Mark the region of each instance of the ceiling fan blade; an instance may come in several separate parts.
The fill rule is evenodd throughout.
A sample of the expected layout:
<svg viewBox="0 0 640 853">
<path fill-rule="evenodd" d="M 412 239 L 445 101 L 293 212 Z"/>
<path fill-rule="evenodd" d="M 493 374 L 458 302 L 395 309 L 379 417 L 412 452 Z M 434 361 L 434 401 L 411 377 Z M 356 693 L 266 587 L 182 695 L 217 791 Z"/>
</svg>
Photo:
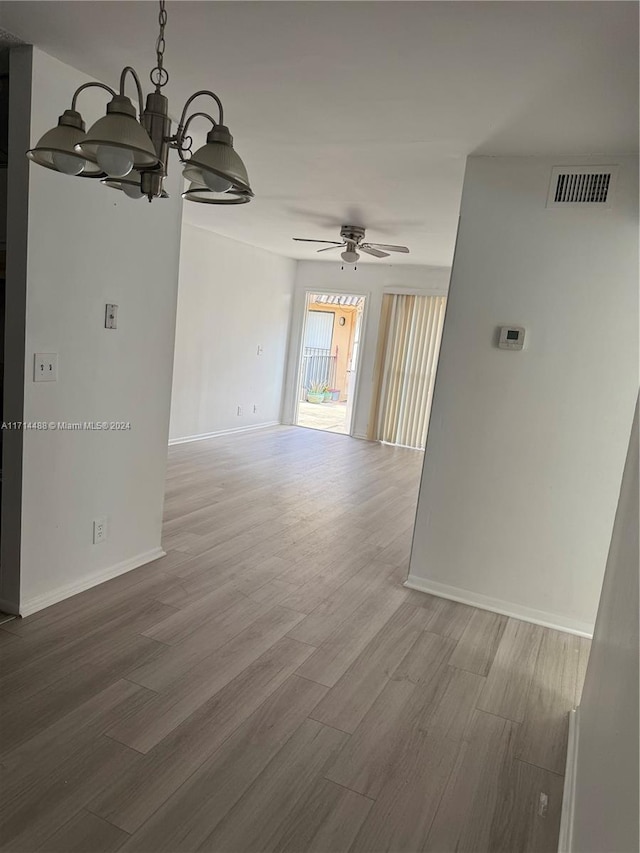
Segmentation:
<svg viewBox="0 0 640 853">
<path fill-rule="evenodd" d="M 359 245 L 359 250 L 363 252 L 378 258 L 388 257 L 389 253 L 381 251 L 378 249 L 372 247 L 368 245 Z"/>
<path fill-rule="evenodd" d="M 336 242 L 338 241 L 317 240 L 306 238 L 291 238 L 295 241 L 304 242 L 325 243 L 329 243 L 336 246 L 344 244 L 341 243 Z"/>
<path fill-rule="evenodd" d="M 409 253 L 409 248 L 402 246 L 383 244 L 373 243 L 366 244 L 374 247 L 391 252 Z"/>
<path fill-rule="evenodd" d="M 324 252 L 337 249 L 346 246 L 346 243 L 343 243 L 331 246 L 330 246 L 317 250 L 317 252 Z"/>
</svg>

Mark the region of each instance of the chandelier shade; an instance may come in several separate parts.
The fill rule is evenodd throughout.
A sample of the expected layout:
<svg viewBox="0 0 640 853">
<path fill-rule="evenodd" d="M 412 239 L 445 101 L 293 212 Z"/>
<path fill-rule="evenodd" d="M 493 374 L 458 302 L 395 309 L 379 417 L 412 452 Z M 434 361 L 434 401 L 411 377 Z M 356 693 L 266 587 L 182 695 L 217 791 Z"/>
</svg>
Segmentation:
<svg viewBox="0 0 640 853">
<path fill-rule="evenodd" d="M 101 149 L 114 149 L 129 153 L 133 168 L 137 170 L 157 167 L 159 160 L 152 141 L 144 127 L 137 121 L 135 110 L 129 98 L 117 94 L 107 106 L 107 114 L 93 124 L 82 141 L 75 146 L 76 151 L 90 161 L 98 163 L 101 156 Z M 113 175 L 119 177 L 124 175 Z"/>
<path fill-rule="evenodd" d="M 186 163 L 186 167 L 183 173 L 184 177 L 197 183 L 203 184 L 215 191 L 215 184 L 211 181 L 212 177 L 229 182 L 234 190 L 251 193 L 247 170 L 242 160 L 233 147 L 233 139 L 226 126 L 222 125 L 217 125 L 208 133 L 206 144 L 197 149 Z"/>
<path fill-rule="evenodd" d="M 27 157 L 33 162 L 46 168 L 66 174 L 82 177 L 102 178 L 106 174 L 93 162 L 89 162 L 82 154 L 77 151 L 75 146 L 80 143 L 85 137 L 84 123 L 79 113 L 72 110 L 66 110 L 58 121 L 58 125 L 45 133 L 34 148 L 27 151 Z"/>
<path fill-rule="evenodd" d="M 183 199 L 189 201 L 208 204 L 227 205 L 235 205 L 248 203 L 253 199 L 253 193 L 249 190 L 231 189 L 221 193 L 210 189 L 201 183 L 192 182 L 187 190 L 182 193 Z"/>
</svg>

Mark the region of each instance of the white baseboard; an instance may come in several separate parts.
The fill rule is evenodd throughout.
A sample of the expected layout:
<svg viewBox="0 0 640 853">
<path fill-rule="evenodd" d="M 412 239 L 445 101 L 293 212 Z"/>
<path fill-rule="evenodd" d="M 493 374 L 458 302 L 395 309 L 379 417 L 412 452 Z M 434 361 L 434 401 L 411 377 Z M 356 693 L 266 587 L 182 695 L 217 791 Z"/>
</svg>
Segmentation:
<svg viewBox="0 0 640 853">
<path fill-rule="evenodd" d="M 25 617 L 113 578 L 128 572 L 143 565 L 166 555 L 166 553 L 162 548 L 158 547 L 95 573 L 86 576 L 74 582 L 60 587 L 47 593 L 22 602 L 20 606 L 20 615 Z"/>
<path fill-rule="evenodd" d="M 170 438 L 168 442 L 169 446 L 177 445 L 191 442 L 200 441 L 212 438 L 238 433 L 253 431 L 281 425 L 281 421 L 271 421 L 258 424 L 215 431 L 206 433 L 187 436 L 176 438 Z"/>
<path fill-rule="evenodd" d="M 566 762 L 558 849 L 558 853 L 573 853 L 573 835 L 576 787 L 576 777 L 579 741 L 579 707 L 569 713 L 569 725 Z"/>
<path fill-rule="evenodd" d="M 456 601 L 486 610 L 560 631 L 591 639 L 593 635 L 593 625 L 570 619 L 561 617 L 557 614 L 540 611 L 514 603 L 489 597 L 473 591 L 461 589 L 410 574 L 404 584 L 408 588 Z"/>
</svg>

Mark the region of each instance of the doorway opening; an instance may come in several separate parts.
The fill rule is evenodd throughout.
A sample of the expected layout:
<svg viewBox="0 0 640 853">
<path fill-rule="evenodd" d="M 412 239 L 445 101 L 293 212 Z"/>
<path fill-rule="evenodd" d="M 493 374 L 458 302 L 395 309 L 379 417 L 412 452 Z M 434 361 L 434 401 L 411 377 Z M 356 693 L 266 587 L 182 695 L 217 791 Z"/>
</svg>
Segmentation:
<svg viewBox="0 0 640 853">
<path fill-rule="evenodd" d="M 298 375 L 295 424 L 299 426 L 348 435 L 352 434 L 353 406 L 357 384 L 358 364 L 365 296 L 309 292 L 306 299 L 302 345 Z"/>
</svg>

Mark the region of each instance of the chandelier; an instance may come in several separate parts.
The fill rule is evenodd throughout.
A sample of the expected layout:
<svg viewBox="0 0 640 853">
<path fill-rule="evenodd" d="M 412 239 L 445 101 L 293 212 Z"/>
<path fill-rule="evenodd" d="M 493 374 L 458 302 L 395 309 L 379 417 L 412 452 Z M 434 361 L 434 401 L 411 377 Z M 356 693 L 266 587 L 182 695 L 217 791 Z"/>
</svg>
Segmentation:
<svg viewBox="0 0 640 853">
<path fill-rule="evenodd" d="M 233 138 L 224 122 L 223 104 L 213 91 L 199 90 L 189 97 L 184 106 L 175 134 L 171 135 L 171 122 L 168 111 L 168 99 L 162 92 L 170 77 L 164 66 L 166 13 L 165 0 L 159 0 L 159 34 L 156 45 L 156 64 L 149 76 L 156 90 L 148 94 L 144 106 L 141 82 L 135 70 L 129 65 L 122 70 L 118 93 L 103 83 L 89 82 L 80 86 L 73 95 L 71 106 L 59 117 L 57 126 L 46 132 L 35 147 L 27 152 L 27 157 L 35 163 L 66 175 L 98 179 L 106 186 L 120 190 L 133 199 L 146 197 L 150 200 L 168 197 L 163 186 L 167 171 L 169 150 L 174 148 L 185 167 L 183 173 L 190 185 L 182 195 L 186 200 L 211 204 L 240 204 L 249 202 L 253 196 L 245 166 L 233 146 Z M 81 114 L 76 108 L 79 94 L 89 88 L 101 88 L 111 95 L 105 115 L 93 124 L 87 132 Z M 187 133 L 195 118 L 204 118 L 211 126 L 204 145 L 192 152 L 193 139 Z M 218 122 L 207 112 L 189 111 L 193 102 L 200 97 L 212 98 L 217 108 Z M 124 91 L 128 74 L 133 78 L 137 90 L 138 112 Z"/>
</svg>

